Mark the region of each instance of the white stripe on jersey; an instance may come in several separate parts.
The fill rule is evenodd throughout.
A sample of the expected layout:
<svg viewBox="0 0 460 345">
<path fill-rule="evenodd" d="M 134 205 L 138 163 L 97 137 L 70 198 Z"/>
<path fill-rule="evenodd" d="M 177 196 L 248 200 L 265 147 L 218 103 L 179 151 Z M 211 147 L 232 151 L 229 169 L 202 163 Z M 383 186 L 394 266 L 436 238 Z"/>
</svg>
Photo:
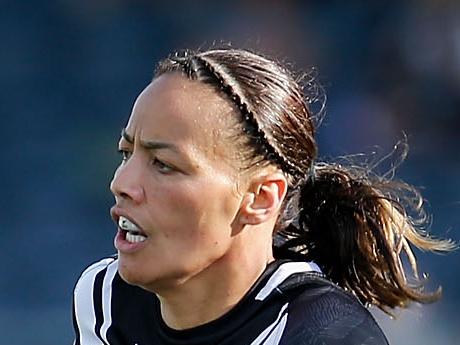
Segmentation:
<svg viewBox="0 0 460 345">
<path fill-rule="evenodd" d="M 285 313 L 280 322 L 275 328 L 273 331 L 267 339 L 263 344 L 266 345 L 278 345 L 280 341 L 284 331 L 287 322 L 288 314 L 289 313 Z"/>
<path fill-rule="evenodd" d="M 281 283 L 291 275 L 296 273 L 307 272 L 312 271 L 321 272 L 320 268 L 313 262 L 287 262 L 278 267 L 278 268 L 273 274 L 270 278 L 265 286 L 260 290 L 255 299 L 261 301 L 268 297 L 272 291 L 278 287 Z"/>
<path fill-rule="evenodd" d="M 102 292 L 102 300 L 103 322 L 100 333 L 103 340 L 108 344 L 107 337 L 107 332 L 112 322 L 111 310 L 112 288 L 112 282 L 117 272 L 118 268 L 118 260 L 116 260 L 107 267 L 107 271 L 103 281 Z"/>
<path fill-rule="evenodd" d="M 114 261 L 114 258 L 107 258 L 96 263 L 88 267 L 82 274 L 75 287 L 74 294 L 74 300 L 76 323 L 77 323 L 80 337 L 80 344 L 87 345 L 100 345 L 101 341 L 94 332 L 94 329 L 96 322 L 95 310 L 93 298 L 94 281 L 97 274 L 107 267 L 110 263 Z"/>
<path fill-rule="evenodd" d="M 287 320 L 287 313 L 286 309 L 287 309 L 289 303 L 286 303 L 281 309 L 277 318 L 274 322 L 270 325 L 261 333 L 259 335 L 250 345 L 276 345 L 278 344 L 285 327 Z"/>
</svg>

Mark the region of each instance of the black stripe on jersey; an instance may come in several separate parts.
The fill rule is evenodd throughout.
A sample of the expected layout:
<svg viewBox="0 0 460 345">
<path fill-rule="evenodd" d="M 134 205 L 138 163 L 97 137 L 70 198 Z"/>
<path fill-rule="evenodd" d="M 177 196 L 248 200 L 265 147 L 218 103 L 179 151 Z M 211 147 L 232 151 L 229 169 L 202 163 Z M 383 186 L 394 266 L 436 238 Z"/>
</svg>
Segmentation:
<svg viewBox="0 0 460 345">
<path fill-rule="evenodd" d="M 104 278 L 107 272 L 107 267 L 106 267 L 96 275 L 93 286 L 93 301 L 96 323 L 95 321 L 94 331 L 97 336 L 103 343 L 107 345 L 105 341 L 101 338 L 101 329 L 104 319 L 103 310 L 97 306 L 102 306 L 102 294 L 103 288 L 102 290 Z"/>
<path fill-rule="evenodd" d="M 72 320 L 75 336 L 75 340 L 73 344 L 76 345 L 81 345 L 80 340 L 80 334 L 76 318 L 75 307 L 75 303 L 73 298 L 72 307 Z"/>
<path fill-rule="evenodd" d="M 152 337 L 153 331 L 156 327 L 153 314 L 156 309 L 156 297 L 151 293 L 139 287 L 133 286 L 123 281 L 118 272 L 112 280 L 111 289 L 111 311 L 112 317 L 111 326 L 107 335 L 107 340 L 110 345 L 130 345 L 135 343 L 156 345 L 158 342 L 156 337 Z"/>
<path fill-rule="evenodd" d="M 273 327 L 271 329 L 263 340 L 263 341 L 260 342 L 260 344 L 265 344 L 266 340 L 272 336 L 273 332 L 277 331 L 278 327 L 283 320 L 283 319 L 287 314 L 287 308 L 281 312 L 277 319 L 275 324 L 268 327 Z M 284 332 L 284 327 L 283 330 Z"/>
<path fill-rule="evenodd" d="M 95 333 L 96 315 L 101 306 L 94 303 L 94 287 L 96 276 L 102 271 L 106 270 L 109 264 L 115 260 L 112 258 L 107 258 L 91 265 L 84 270 L 77 282 L 74 289 L 73 304 L 74 318 L 73 322 L 75 331 L 75 345 L 101 344 L 100 337 Z"/>
</svg>

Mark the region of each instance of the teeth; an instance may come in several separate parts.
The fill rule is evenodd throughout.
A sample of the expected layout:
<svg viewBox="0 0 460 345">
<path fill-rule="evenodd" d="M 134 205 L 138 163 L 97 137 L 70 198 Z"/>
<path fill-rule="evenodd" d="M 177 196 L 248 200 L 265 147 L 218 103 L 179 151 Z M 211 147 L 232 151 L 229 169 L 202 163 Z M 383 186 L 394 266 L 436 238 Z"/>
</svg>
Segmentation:
<svg viewBox="0 0 460 345">
<path fill-rule="evenodd" d="M 132 232 L 127 232 L 126 235 L 126 240 L 131 243 L 135 243 L 142 242 L 146 240 L 146 237 L 142 235 L 137 235 L 130 233 Z"/>
<path fill-rule="evenodd" d="M 128 219 L 122 216 L 120 216 L 118 222 L 119 227 L 122 229 L 127 231 L 140 232 L 140 229 Z"/>
<path fill-rule="evenodd" d="M 148 238 L 140 233 L 140 230 L 136 225 L 126 218 L 122 216 L 120 216 L 118 222 L 118 226 L 122 229 L 126 231 L 127 231 L 126 236 L 126 241 L 130 242 L 131 243 L 136 243 L 145 241 Z"/>
</svg>

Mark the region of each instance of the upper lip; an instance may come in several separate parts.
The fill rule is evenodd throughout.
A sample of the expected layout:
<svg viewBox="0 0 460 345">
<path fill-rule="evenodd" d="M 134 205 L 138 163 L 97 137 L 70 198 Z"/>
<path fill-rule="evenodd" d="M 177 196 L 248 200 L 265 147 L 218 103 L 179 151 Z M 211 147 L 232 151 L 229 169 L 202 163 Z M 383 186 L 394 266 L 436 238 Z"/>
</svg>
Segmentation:
<svg viewBox="0 0 460 345">
<path fill-rule="evenodd" d="M 125 211 L 120 207 L 116 205 L 111 208 L 110 213 L 113 220 L 117 226 L 118 228 L 118 223 L 119 219 L 121 216 L 126 218 L 134 224 L 135 224 L 142 234 L 146 234 L 145 233 L 143 229 L 136 220 L 135 220 Z"/>
</svg>

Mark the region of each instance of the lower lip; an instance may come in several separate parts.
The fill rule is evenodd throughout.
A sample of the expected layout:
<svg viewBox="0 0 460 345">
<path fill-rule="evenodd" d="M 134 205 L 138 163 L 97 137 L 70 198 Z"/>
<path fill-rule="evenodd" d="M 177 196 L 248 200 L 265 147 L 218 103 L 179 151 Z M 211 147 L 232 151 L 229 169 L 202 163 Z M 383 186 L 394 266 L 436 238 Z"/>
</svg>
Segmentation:
<svg viewBox="0 0 460 345">
<path fill-rule="evenodd" d="M 128 254 L 129 253 L 133 253 L 141 249 L 145 246 L 147 240 L 140 242 L 132 243 L 126 240 L 126 233 L 118 228 L 118 231 L 114 239 L 114 245 L 117 250 L 122 253 Z"/>
</svg>

